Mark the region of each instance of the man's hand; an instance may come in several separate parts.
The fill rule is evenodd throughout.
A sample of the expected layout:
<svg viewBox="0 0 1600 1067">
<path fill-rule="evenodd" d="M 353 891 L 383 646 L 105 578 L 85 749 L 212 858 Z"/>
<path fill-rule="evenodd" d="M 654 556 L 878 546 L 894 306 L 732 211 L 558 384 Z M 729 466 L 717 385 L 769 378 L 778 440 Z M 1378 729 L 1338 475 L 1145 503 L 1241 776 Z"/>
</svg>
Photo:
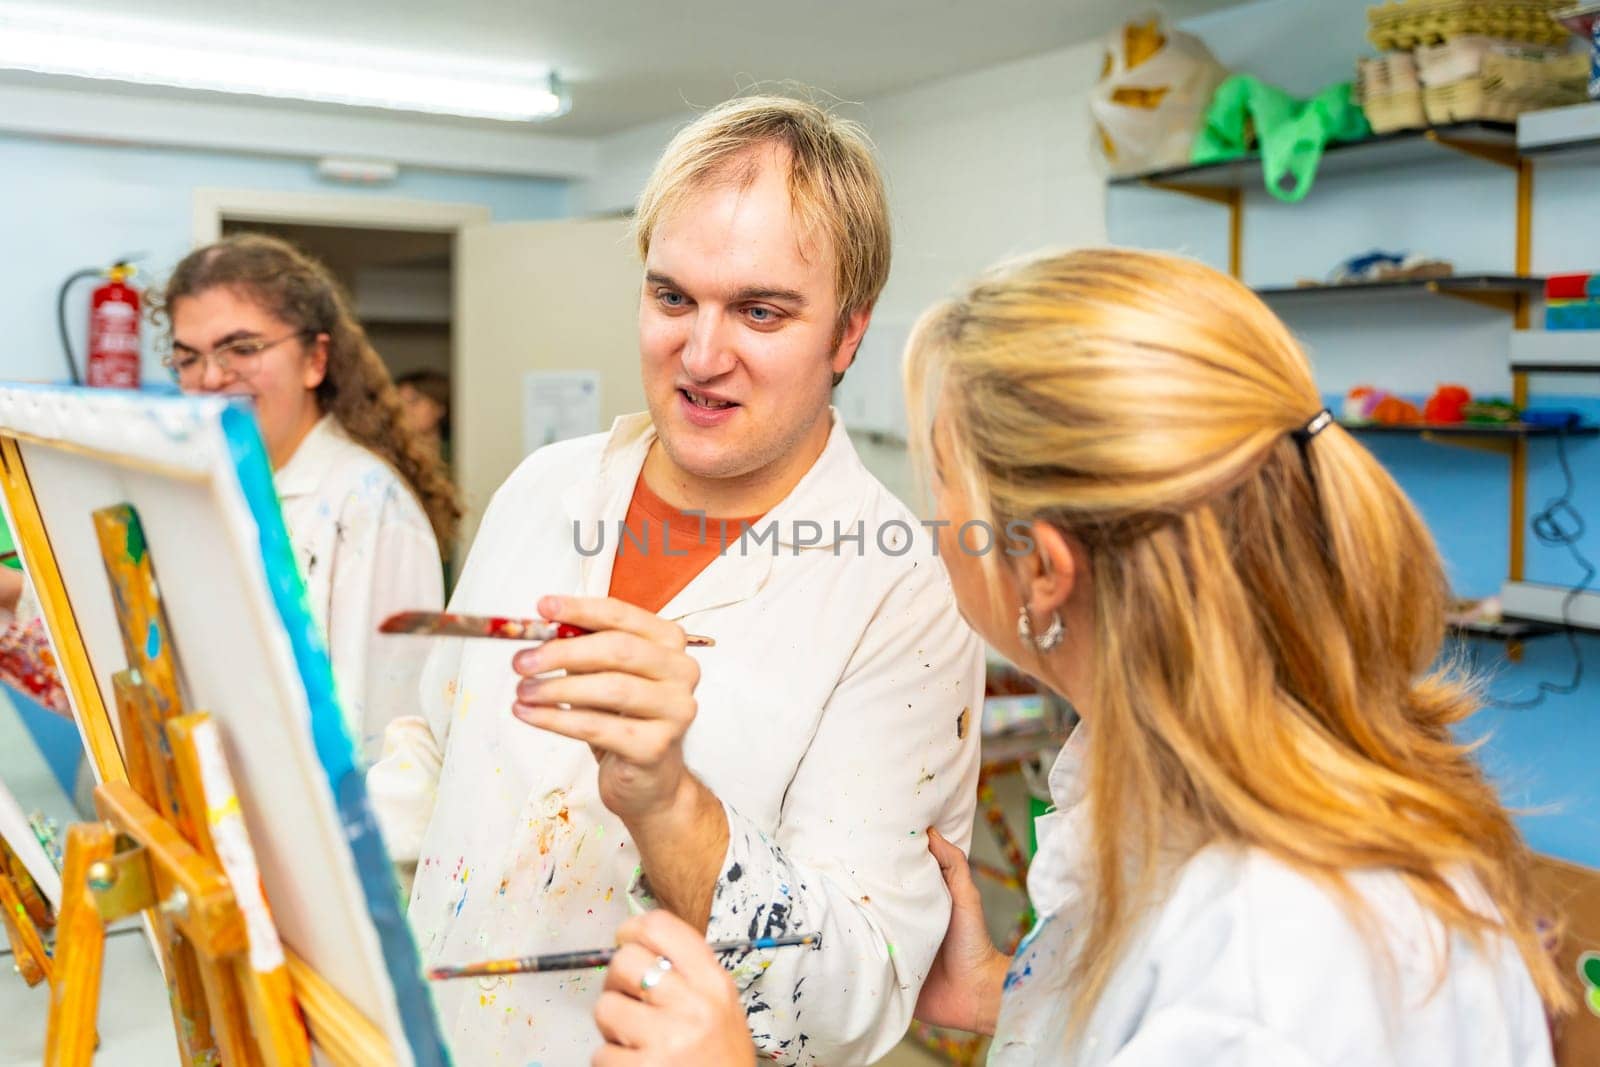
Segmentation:
<svg viewBox="0 0 1600 1067">
<path fill-rule="evenodd" d="M 654 614 L 612 598 L 546 597 L 537 606 L 543 618 L 596 631 L 588 635 L 551 641 L 516 654 L 512 666 L 521 677 L 513 714 L 526 723 L 588 743 L 598 759 L 600 795 L 607 807 L 626 822 L 650 816 L 678 799 L 688 775 L 682 756 L 682 740 L 697 712 L 694 690 L 700 678 L 699 664 L 686 653 L 684 629 Z M 536 676 L 563 669 L 565 677 L 540 678 Z"/>
<path fill-rule="evenodd" d="M 9 615 L 15 612 L 18 606 L 25 582 L 22 572 L 7 566 L 0 566 L 0 615 Z"/>
<path fill-rule="evenodd" d="M 517 653 L 512 666 L 523 677 L 513 711 L 523 722 L 588 743 L 599 763 L 599 791 L 603 803 L 625 823 L 638 849 L 651 892 L 658 902 L 703 932 L 709 920 L 711 903 L 728 844 L 728 823 L 721 802 L 686 769 L 681 743 L 698 710 L 694 692 L 700 676 L 698 663 L 686 653 L 683 628 L 639 608 L 611 598 L 545 597 L 537 606 L 542 617 L 597 632 L 554 641 Z M 555 669 L 568 672 L 563 678 L 537 677 Z"/>
</svg>

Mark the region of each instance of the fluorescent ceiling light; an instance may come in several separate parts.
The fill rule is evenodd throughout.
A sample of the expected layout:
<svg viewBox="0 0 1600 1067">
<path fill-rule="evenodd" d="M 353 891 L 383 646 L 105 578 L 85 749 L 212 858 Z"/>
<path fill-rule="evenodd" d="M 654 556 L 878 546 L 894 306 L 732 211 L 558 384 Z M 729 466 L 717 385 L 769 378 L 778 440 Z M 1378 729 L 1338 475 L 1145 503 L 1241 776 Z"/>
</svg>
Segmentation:
<svg viewBox="0 0 1600 1067">
<path fill-rule="evenodd" d="M 322 41 L 214 31 L 131 19 L 63 13 L 40 7 L 0 4 L 0 69 L 340 104 L 515 121 L 545 120 L 565 113 L 570 103 L 552 70 L 356 47 L 333 47 Z"/>
</svg>

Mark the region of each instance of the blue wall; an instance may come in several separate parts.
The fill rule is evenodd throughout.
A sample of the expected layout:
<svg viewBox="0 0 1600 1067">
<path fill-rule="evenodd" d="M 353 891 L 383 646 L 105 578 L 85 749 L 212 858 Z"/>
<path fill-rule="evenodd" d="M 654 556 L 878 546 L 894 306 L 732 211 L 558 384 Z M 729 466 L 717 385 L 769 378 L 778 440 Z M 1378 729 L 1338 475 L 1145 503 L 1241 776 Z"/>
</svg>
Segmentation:
<svg viewBox="0 0 1600 1067">
<path fill-rule="evenodd" d="M 1460 271 L 1514 271 L 1515 179 L 1508 169 L 1444 155 L 1438 164 L 1330 177 L 1298 205 L 1279 204 L 1257 189 L 1247 194 L 1243 246 L 1243 279 L 1254 286 L 1293 284 L 1299 278 L 1321 278 L 1346 257 L 1377 247 L 1448 257 Z M 1420 397 L 1442 382 L 1459 382 L 1481 394 L 1509 394 L 1510 315 L 1446 299 L 1285 304 L 1278 310 L 1309 350 L 1323 390 L 1334 401 L 1354 384 L 1367 383 Z M 1466 725 L 1465 736 L 1488 738 L 1482 755 L 1535 849 L 1600 867 L 1600 637 L 1580 640 L 1588 670 L 1580 690 L 1524 712 L 1487 708 Z M 1505 458 L 1405 439 L 1372 441 L 1372 448 L 1422 510 L 1439 543 L 1457 592 L 1478 597 L 1496 592 L 1507 573 L 1509 469 Z M 1185 22 L 1232 69 L 1249 71 L 1301 95 L 1354 76 L 1354 57 L 1367 54 L 1365 0 L 1265 0 Z M 1536 175 L 1533 269 L 1541 273 L 1600 269 L 1600 208 L 1596 167 L 1541 162 Z M 1216 206 L 1155 190 L 1113 188 L 1108 195 L 1108 230 L 1115 243 L 1183 251 L 1227 269 L 1227 216 Z M 1476 642 L 1469 649 L 1497 699 L 1529 698 L 1540 680 L 1566 682 L 1573 662 L 1565 640 L 1551 638 L 1529 643 L 1522 663 L 1508 663 L 1501 645 Z M 1578 486 L 1575 504 L 1595 526 L 1579 546 L 1592 559 L 1600 557 L 1600 440 L 1568 444 Z M 1579 406 L 1600 422 L 1600 379 L 1536 376 L 1531 383 L 1534 403 Z M 1528 580 L 1571 585 L 1582 575 L 1564 549 L 1541 547 L 1529 533 L 1525 559 Z M 1561 479 L 1552 442 L 1533 443 L 1526 506 L 1531 515 L 1559 490 Z"/>
<path fill-rule="evenodd" d="M 140 283 L 162 278 L 192 245 L 194 189 L 206 187 L 398 197 L 487 205 L 496 221 L 565 218 L 570 212 L 566 181 L 436 172 L 403 167 L 396 182 L 372 190 L 320 181 L 311 161 L 213 152 L 70 142 L 0 135 L 0 324 L 0 378 L 61 380 L 66 374 L 55 323 L 56 289 L 77 268 L 107 266 L 119 256 L 141 253 Z M 68 316 L 75 352 L 82 352 L 89 281 L 76 286 Z M 145 380 L 161 380 L 163 375 L 151 346 L 153 331 L 146 329 Z"/>
</svg>

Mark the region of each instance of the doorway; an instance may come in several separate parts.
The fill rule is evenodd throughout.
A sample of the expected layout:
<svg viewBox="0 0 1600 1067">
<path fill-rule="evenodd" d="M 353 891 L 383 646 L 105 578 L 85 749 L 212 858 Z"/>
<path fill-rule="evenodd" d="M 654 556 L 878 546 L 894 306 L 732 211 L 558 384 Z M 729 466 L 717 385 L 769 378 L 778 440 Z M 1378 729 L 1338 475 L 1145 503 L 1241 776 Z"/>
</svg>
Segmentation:
<svg viewBox="0 0 1600 1067">
<path fill-rule="evenodd" d="M 194 193 L 194 240 L 197 247 L 239 231 L 263 232 L 287 239 L 329 266 L 353 300 L 353 310 L 394 378 L 418 371 L 442 372 L 449 380 L 455 409 L 458 360 L 455 350 L 455 242 L 461 229 L 489 222 L 491 212 L 486 206 L 377 196 L 202 188 Z M 459 454 L 448 452 L 454 479 L 460 484 Z"/>
<path fill-rule="evenodd" d="M 488 207 L 363 195 L 203 189 L 195 191 L 194 237 L 197 247 L 243 228 L 283 235 L 325 259 L 345 280 L 380 353 L 394 374 L 438 362 L 441 345 L 447 348 L 451 390 L 451 469 L 465 506 L 457 552 L 462 559 L 492 494 L 527 454 L 528 427 L 540 373 L 598 374 L 599 405 L 584 433 L 604 429 L 618 415 L 643 409 L 636 326 L 641 273 L 625 219 L 491 222 Z"/>
<path fill-rule="evenodd" d="M 453 381 L 453 235 L 448 233 L 349 227 L 298 223 L 248 221 L 223 218 L 221 232 L 225 236 L 243 232 L 265 233 L 288 241 L 329 267 L 351 299 L 354 312 L 394 380 L 419 372 L 431 372 Z"/>
</svg>

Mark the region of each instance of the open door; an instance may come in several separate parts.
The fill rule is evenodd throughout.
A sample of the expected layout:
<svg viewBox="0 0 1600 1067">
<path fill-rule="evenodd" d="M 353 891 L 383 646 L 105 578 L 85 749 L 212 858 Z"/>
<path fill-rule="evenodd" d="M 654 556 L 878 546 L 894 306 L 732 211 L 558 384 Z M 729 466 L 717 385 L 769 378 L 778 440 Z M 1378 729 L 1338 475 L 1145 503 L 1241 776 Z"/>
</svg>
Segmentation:
<svg viewBox="0 0 1600 1067">
<path fill-rule="evenodd" d="M 460 229 L 455 247 L 456 325 L 452 414 L 454 465 L 467 507 L 460 542 L 463 556 L 491 495 L 524 456 L 523 400 L 525 375 L 530 372 L 588 371 L 599 375 L 599 429 L 607 429 L 617 415 L 645 409 L 639 369 L 637 319 L 642 270 L 633 247 L 627 219 L 488 224 Z"/>
</svg>

